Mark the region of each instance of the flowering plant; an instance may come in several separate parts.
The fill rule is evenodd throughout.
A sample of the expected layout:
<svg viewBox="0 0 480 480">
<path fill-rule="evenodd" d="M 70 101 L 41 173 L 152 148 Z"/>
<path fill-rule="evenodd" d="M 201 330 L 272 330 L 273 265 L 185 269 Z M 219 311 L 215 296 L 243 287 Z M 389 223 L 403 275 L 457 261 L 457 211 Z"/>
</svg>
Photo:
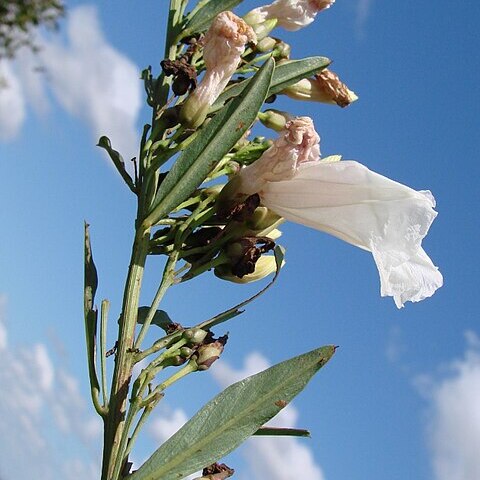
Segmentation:
<svg viewBox="0 0 480 480">
<path fill-rule="evenodd" d="M 228 11 L 242 0 L 202 0 L 187 14 L 188 0 L 171 0 L 162 71 L 156 78 L 149 67 L 143 73 L 148 105 L 152 108 L 152 123 L 145 125 L 133 176 L 128 172 L 122 158 L 105 136 L 98 143 L 105 149 L 138 203 L 131 260 L 127 277 L 115 348 L 106 352 L 106 337 L 109 302 L 103 299 L 99 315 L 94 303 L 98 280 L 90 242 L 89 227 L 85 225 L 85 328 L 92 402 L 105 423 L 102 480 L 181 479 L 203 468 L 202 478 L 218 480 L 232 476 L 233 469 L 217 462 L 250 436 L 262 434 L 303 435 L 303 431 L 264 426 L 302 390 L 314 374 L 334 355 L 335 346 L 325 346 L 286 361 L 232 385 L 208 403 L 134 472 L 128 460 L 143 425 L 172 384 L 193 373 L 208 370 L 223 352 L 229 336 L 216 337 L 213 328 L 242 314 L 242 309 L 274 283 L 284 263 L 285 250 L 277 243 L 282 222 L 289 220 L 326 232 L 360 248 L 370 251 L 379 270 L 382 296 L 392 296 L 398 307 L 430 297 L 442 284 L 442 276 L 420 245 L 435 217 L 433 196 L 427 191 L 418 192 L 369 170 L 358 162 L 342 160 L 339 155 L 320 157 L 320 138 L 311 119 L 272 109 L 262 111 L 263 103 L 274 101 L 277 94 L 346 107 L 358 98 L 328 67 L 331 62 L 323 56 L 292 60 L 288 44 L 268 34 L 277 27 L 295 31 L 313 21 L 317 13 L 331 6 L 335 0 L 279 0 L 251 11 L 243 19 Z M 271 281 L 258 294 L 233 307 L 193 326 L 175 324 L 159 306 L 168 289 L 212 270 L 219 279 L 240 283 L 253 282 L 271 276 Z M 167 260 L 154 297 L 146 307 L 139 302 L 148 256 L 163 255 Z M 277 132 L 273 141 L 251 136 L 251 128 L 257 121 Z M 146 335 L 153 325 L 164 331 L 152 344 L 145 346 Z M 115 363 L 110 390 L 107 386 L 106 358 L 113 355 Z M 101 320 L 99 330 L 100 374 L 96 373 L 97 321 Z M 134 366 L 143 366 L 135 375 Z"/>
</svg>

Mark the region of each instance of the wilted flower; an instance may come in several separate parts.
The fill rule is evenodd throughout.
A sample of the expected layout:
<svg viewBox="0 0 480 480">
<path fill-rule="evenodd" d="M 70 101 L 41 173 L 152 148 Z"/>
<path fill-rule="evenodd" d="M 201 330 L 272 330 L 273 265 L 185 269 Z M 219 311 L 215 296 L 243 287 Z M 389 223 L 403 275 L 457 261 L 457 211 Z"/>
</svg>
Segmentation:
<svg viewBox="0 0 480 480">
<path fill-rule="evenodd" d="M 241 56 L 244 52 L 246 43 L 256 42 L 256 35 L 252 28 L 231 12 L 225 11 L 216 16 L 205 36 L 205 44 L 203 53 L 206 69 L 204 77 L 182 107 L 181 114 L 182 119 L 192 127 L 198 127 L 206 117 L 209 108 L 224 89 L 238 66 Z"/>
<path fill-rule="evenodd" d="M 262 255 L 256 262 L 254 271 L 241 277 L 241 278 L 234 274 L 229 264 L 225 264 L 215 268 L 214 272 L 217 277 L 235 283 L 243 284 L 250 283 L 261 280 L 266 277 L 276 272 L 277 269 L 275 257 L 272 255 Z M 281 262 L 283 267 L 285 262 Z"/>
<path fill-rule="evenodd" d="M 328 233 L 372 253 L 380 275 L 382 296 L 393 296 L 396 304 L 400 309 L 406 301 L 416 302 L 431 296 L 443 283 L 442 276 L 421 247 L 421 243 L 437 214 L 434 210 L 435 202 L 430 192 L 414 190 L 371 171 L 355 161 L 326 161 L 320 160 L 319 138 L 309 117 L 299 117 L 287 123 L 285 129 L 269 150 L 253 164 L 242 169 L 232 182 L 232 195 L 237 198 L 257 192 L 263 205 L 287 219 Z"/>
<path fill-rule="evenodd" d="M 311 23 L 318 12 L 330 7 L 336 0 L 277 0 L 272 3 L 255 9 L 248 13 L 244 18 L 246 22 L 253 26 L 256 30 L 267 20 L 277 19 L 277 25 L 291 31 L 297 30 Z"/>
<path fill-rule="evenodd" d="M 344 84 L 335 73 L 327 69 L 323 70 L 312 78 L 306 78 L 284 89 L 281 93 L 286 95 L 291 98 L 298 100 L 316 101 L 331 104 L 336 104 L 343 108 L 349 105 L 358 99 L 357 95 Z"/>
</svg>

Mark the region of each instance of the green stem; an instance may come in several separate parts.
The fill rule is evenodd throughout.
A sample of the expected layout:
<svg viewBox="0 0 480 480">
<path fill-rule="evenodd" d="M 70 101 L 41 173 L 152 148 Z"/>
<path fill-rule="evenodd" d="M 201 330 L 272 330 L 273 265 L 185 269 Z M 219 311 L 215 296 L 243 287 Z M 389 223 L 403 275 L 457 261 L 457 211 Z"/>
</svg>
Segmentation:
<svg viewBox="0 0 480 480">
<path fill-rule="evenodd" d="M 102 480 L 118 480 L 114 475 L 115 462 L 122 454 L 120 450 L 120 443 L 125 426 L 125 419 L 126 403 L 133 366 L 134 355 L 132 350 L 137 319 L 140 292 L 149 245 L 150 229 L 144 230 L 138 229 L 133 246 L 131 260 L 125 288 L 122 312 L 120 319 L 119 334 L 117 342 L 117 351 L 111 389 L 108 414 L 105 425 L 102 473 Z"/>
<path fill-rule="evenodd" d="M 161 339 L 157 340 L 151 347 L 143 351 L 136 354 L 135 359 L 136 364 L 148 356 L 161 350 L 169 345 L 183 334 L 183 331 L 180 331 L 166 336 Z"/>
<path fill-rule="evenodd" d="M 145 411 L 153 409 L 156 404 L 160 401 L 163 396 L 163 391 L 174 383 L 190 373 L 197 371 L 198 368 L 195 360 L 190 360 L 184 367 L 160 384 L 155 387 L 144 399 L 142 396 L 143 392 L 140 392 L 132 401 L 125 423 L 125 429 L 122 436 L 121 443 L 121 447 L 120 451 L 125 453 L 117 459 L 114 472 L 114 478 L 118 478 L 129 453 L 133 447 L 134 442 L 139 431 L 145 420 Z M 146 408 L 139 420 L 129 441 L 128 438 L 128 433 L 137 414 L 142 408 Z M 150 415 L 148 411 L 147 416 Z"/>
<path fill-rule="evenodd" d="M 150 326 L 159 305 L 168 288 L 173 284 L 175 267 L 178 257 L 178 252 L 174 251 L 170 256 L 165 267 L 163 277 L 155 296 L 149 311 L 139 333 L 135 343 L 134 350 L 139 350 L 146 334 Z"/>
<path fill-rule="evenodd" d="M 110 306 L 110 302 L 106 299 L 102 301 L 101 308 L 101 318 L 100 341 L 100 353 L 101 375 L 103 402 L 104 408 L 107 409 L 108 405 L 107 383 L 106 362 L 106 348 L 107 326 L 108 314 Z"/>
<path fill-rule="evenodd" d="M 150 414 L 159 402 L 163 396 L 159 396 L 158 400 L 150 402 L 144 409 L 137 424 L 134 429 L 132 434 L 126 446 L 124 458 L 127 459 L 132 450 L 134 444 L 143 425 L 144 425 Z"/>
</svg>

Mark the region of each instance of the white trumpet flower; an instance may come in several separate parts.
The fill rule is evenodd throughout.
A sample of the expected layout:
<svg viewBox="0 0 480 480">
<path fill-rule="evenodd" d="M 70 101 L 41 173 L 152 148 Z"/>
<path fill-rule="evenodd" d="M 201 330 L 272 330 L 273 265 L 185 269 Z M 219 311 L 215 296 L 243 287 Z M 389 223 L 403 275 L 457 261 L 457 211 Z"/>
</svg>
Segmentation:
<svg viewBox="0 0 480 480">
<path fill-rule="evenodd" d="M 277 25 L 282 27 L 287 30 L 291 31 L 295 31 L 313 22 L 317 13 L 322 10 L 329 8 L 336 0 L 277 0 L 270 4 L 256 8 L 247 14 L 244 18 L 247 23 L 254 26 L 255 29 L 267 20 L 277 20 Z"/>
<path fill-rule="evenodd" d="M 320 159 L 319 138 L 309 117 L 299 117 L 287 122 L 284 130 L 271 148 L 253 164 L 244 168 L 234 177 L 230 188 L 233 198 L 259 193 L 262 204 L 284 218 L 328 233 L 372 253 L 380 275 L 382 296 L 392 296 L 399 309 L 407 301 L 417 302 L 431 296 L 443 283 L 442 276 L 423 249 L 421 243 L 437 214 L 434 210 L 435 200 L 429 191 L 416 191 L 376 173 L 355 161 L 334 161 L 339 159 L 331 157 L 326 161 Z"/>
<path fill-rule="evenodd" d="M 203 54 L 206 70 L 205 75 L 197 87 L 190 95 L 181 110 L 182 119 L 195 128 L 202 123 L 206 116 L 209 108 L 214 102 L 227 85 L 238 66 L 246 44 L 250 42 L 256 43 L 256 35 L 253 29 L 239 17 L 228 10 L 217 15 L 205 36 L 205 42 Z"/>
</svg>

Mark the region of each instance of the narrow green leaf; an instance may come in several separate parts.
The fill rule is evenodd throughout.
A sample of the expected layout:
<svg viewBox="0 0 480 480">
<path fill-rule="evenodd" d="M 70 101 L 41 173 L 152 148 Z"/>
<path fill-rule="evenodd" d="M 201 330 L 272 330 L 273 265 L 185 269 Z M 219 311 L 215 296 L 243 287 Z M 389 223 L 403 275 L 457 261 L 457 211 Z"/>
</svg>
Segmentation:
<svg viewBox="0 0 480 480">
<path fill-rule="evenodd" d="M 261 427 L 253 434 L 256 436 L 285 436 L 306 437 L 310 437 L 311 435 L 309 431 L 304 429 L 287 428 L 277 427 Z"/>
<path fill-rule="evenodd" d="M 146 228 L 164 217 L 189 197 L 194 190 L 199 186 L 220 161 L 238 141 L 255 120 L 257 114 L 263 103 L 268 91 L 274 68 L 274 61 L 270 59 L 265 63 L 238 97 L 218 113 L 199 133 L 195 140 L 187 146 L 175 163 L 161 184 L 156 195 L 151 212 L 143 223 Z"/>
<path fill-rule="evenodd" d="M 99 140 L 97 146 L 103 148 L 107 152 L 118 171 L 132 192 L 136 193 L 136 188 L 132 179 L 126 170 L 124 161 L 120 153 L 116 150 L 112 148 L 111 143 L 109 138 L 103 135 Z"/>
<path fill-rule="evenodd" d="M 168 333 L 168 327 L 173 324 L 173 322 L 165 311 L 161 310 L 157 310 L 154 315 L 151 324 L 155 325 L 161 328 Z M 151 307 L 143 306 L 138 309 L 137 323 L 144 325 L 143 324 Z"/>
<path fill-rule="evenodd" d="M 85 221 L 84 228 L 84 315 L 88 366 L 91 388 L 99 390 L 99 383 L 96 368 L 96 341 L 98 313 L 94 306 L 95 296 L 98 284 L 98 280 L 97 271 L 93 260 L 89 232 L 89 226 Z"/>
<path fill-rule="evenodd" d="M 273 76 L 268 95 L 279 93 L 285 88 L 303 79 L 311 76 L 327 67 L 331 62 L 327 57 L 310 57 L 298 60 L 294 60 L 283 63 L 277 66 Z M 213 105 L 210 111 L 217 111 L 229 99 L 235 97 L 241 93 L 246 87 L 251 79 L 246 79 L 229 87 L 226 91 L 222 93 Z"/>
<path fill-rule="evenodd" d="M 187 37 L 195 33 L 201 32 L 207 29 L 210 25 L 213 19 L 220 13 L 227 10 L 231 10 L 243 0 L 210 0 L 197 10 L 191 19 L 186 24 L 181 36 L 183 38 Z"/>
<path fill-rule="evenodd" d="M 128 477 L 131 480 L 178 480 L 220 459 L 232 451 L 287 405 L 307 384 L 312 377 L 335 353 L 335 346 L 326 346 L 283 362 L 230 386 L 208 403 L 188 422 L 159 448 L 152 455 L 138 470 Z"/>
</svg>

